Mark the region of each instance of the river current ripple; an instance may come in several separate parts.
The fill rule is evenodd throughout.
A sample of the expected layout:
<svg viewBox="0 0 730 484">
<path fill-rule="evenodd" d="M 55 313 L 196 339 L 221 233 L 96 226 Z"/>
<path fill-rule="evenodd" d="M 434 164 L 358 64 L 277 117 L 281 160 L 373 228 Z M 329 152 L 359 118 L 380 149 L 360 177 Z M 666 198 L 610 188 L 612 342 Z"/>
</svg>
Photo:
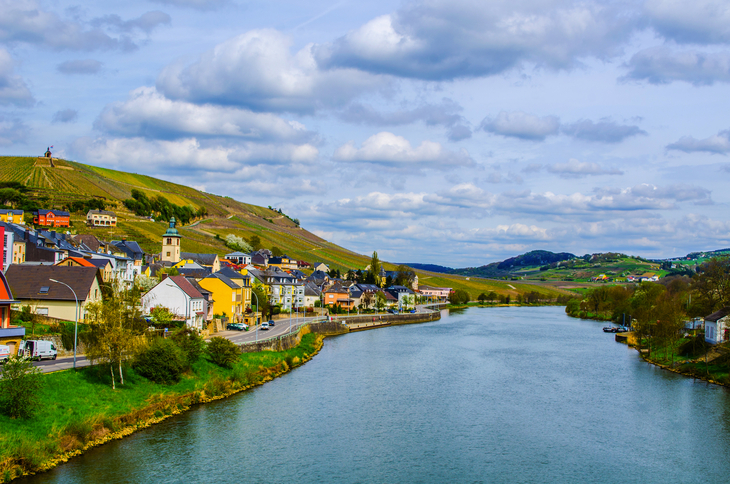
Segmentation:
<svg viewBox="0 0 730 484">
<path fill-rule="evenodd" d="M 311 362 L 269 383 L 226 400 L 206 404 L 125 439 L 99 447 L 47 473 L 19 480 L 30 483 L 176 483 L 180 482 L 343 483 L 547 483 L 726 483 L 730 477 L 730 393 L 727 389 L 667 372 L 643 362 L 634 350 L 613 341 L 613 335 L 601 332 L 601 323 L 568 318 L 561 307 L 475 308 L 445 315 L 440 321 L 372 330 L 326 339 L 322 350 Z"/>
</svg>

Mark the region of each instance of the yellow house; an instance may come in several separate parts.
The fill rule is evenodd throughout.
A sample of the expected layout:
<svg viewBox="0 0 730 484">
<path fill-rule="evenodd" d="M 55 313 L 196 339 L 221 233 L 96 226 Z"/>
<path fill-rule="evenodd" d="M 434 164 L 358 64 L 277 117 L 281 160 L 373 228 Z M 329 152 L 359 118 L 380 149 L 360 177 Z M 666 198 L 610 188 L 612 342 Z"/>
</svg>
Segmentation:
<svg viewBox="0 0 730 484">
<path fill-rule="evenodd" d="M 7 223 L 24 224 L 24 210 L 2 209 L 0 211 L 0 221 Z"/>
<path fill-rule="evenodd" d="M 13 249 L 12 258 L 13 264 L 21 264 L 25 262 L 26 258 L 26 245 L 25 241 L 21 240 L 22 241 L 13 241 Z"/>
<path fill-rule="evenodd" d="M 198 281 L 199 285 L 212 293 L 214 314 L 227 315 L 234 321 L 241 321 L 243 317 L 245 307 L 244 294 L 244 288 L 240 286 L 229 278 L 221 274 L 214 273 Z"/>
</svg>

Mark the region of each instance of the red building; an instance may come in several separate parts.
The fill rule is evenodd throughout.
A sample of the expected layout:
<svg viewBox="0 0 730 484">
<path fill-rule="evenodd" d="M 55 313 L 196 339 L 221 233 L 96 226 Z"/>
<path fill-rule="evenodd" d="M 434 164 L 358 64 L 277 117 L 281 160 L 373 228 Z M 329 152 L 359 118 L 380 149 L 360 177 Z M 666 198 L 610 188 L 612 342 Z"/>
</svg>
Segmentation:
<svg viewBox="0 0 730 484">
<path fill-rule="evenodd" d="M 58 210 L 52 210 L 40 209 L 34 213 L 33 223 L 37 225 L 55 227 L 70 227 L 70 216 L 69 212 Z"/>
</svg>

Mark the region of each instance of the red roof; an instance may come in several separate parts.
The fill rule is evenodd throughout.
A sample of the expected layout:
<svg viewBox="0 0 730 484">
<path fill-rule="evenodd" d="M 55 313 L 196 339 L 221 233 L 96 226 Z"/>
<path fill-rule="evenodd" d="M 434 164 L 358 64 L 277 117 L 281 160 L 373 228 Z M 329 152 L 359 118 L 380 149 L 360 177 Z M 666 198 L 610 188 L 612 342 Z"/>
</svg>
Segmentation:
<svg viewBox="0 0 730 484">
<path fill-rule="evenodd" d="M 13 301 L 13 296 L 4 274 L 0 271 L 0 302 L 7 301 Z"/>
<path fill-rule="evenodd" d="M 83 258 L 77 257 L 67 257 L 64 261 L 60 261 L 63 262 L 66 260 L 71 260 L 84 267 L 96 267 L 96 266 L 87 260 Z"/>
<path fill-rule="evenodd" d="M 192 298 L 203 298 L 202 294 L 187 280 L 185 276 L 170 276 L 169 279 L 173 281 L 179 287 L 189 296 Z"/>
</svg>

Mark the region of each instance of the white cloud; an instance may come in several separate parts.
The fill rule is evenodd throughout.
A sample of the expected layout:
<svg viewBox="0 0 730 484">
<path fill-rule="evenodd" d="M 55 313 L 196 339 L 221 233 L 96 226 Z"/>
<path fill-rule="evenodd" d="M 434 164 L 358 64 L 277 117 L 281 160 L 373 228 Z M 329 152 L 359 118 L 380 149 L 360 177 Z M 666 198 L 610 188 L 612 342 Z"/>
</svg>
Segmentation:
<svg viewBox="0 0 730 484">
<path fill-rule="evenodd" d="M 561 131 L 565 134 L 575 138 L 590 141 L 612 143 L 618 143 L 631 136 L 644 135 L 648 134 L 635 125 L 620 125 L 613 121 L 607 119 L 603 119 L 596 123 L 590 120 L 583 119 L 571 124 L 565 124 L 561 127 Z"/>
<path fill-rule="evenodd" d="M 0 105 L 30 106 L 36 103 L 25 81 L 19 76 L 14 73 L 14 62 L 7 50 L 0 48 Z"/>
<path fill-rule="evenodd" d="M 621 80 L 645 80 L 652 84 L 666 84 L 675 81 L 683 81 L 698 86 L 712 85 L 716 82 L 730 83 L 730 52 L 721 52 L 705 53 L 694 50 L 682 51 L 677 51 L 664 47 L 655 47 L 640 51 L 634 54 L 626 66 L 630 70 Z"/>
<path fill-rule="evenodd" d="M 557 163 L 547 166 L 547 170 L 552 173 L 558 174 L 562 177 L 567 178 L 576 178 L 588 176 L 607 175 L 622 175 L 623 172 L 615 168 L 605 169 L 595 162 L 582 162 L 573 158 L 565 163 Z"/>
<path fill-rule="evenodd" d="M 289 122 L 273 114 L 259 113 L 233 107 L 223 107 L 212 105 L 198 105 L 182 101 L 174 101 L 168 99 L 151 87 L 141 87 L 131 92 L 127 101 L 114 103 L 106 106 L 95 123 L 95 127 L 116 135 L 169 139 L 191 137 L 227 137 L 261 141 L 273 140 L 293 142 L 302 142 L 314 137 L 301 123 Z"/>
<path fill-rule="evenodd" d="M 519 111 L 515 112 L 508 112 L 502 111 L 494 118 L 485 118 L 482 122 L 481 126 L 485 131 L 509 137 L 513 137 L 530 140 L 542 141 L 548 136 L 558 134 L 560 126 L 559 118 L 552 116 L 539 117 Z"/>
<path fill-rule="evenodd" d="M 713 136 L 702 139 L 697 139 L 691 136 L 684 136 L 674 143 L 667 145 L 667 150 L 675 150 L 682 151 L 686 153 L 701 152 L 706 152 L 714 154 L 727 154 L 730 150 L 730 130 L 724 130 Z"/>
<path fill-rule="evenodd" d="M 291 39 L 274 29 L 251 30 L 224 42 L 200 56 L 199 60 L 190 65 L 173 64 L 164 69 L 157 80 L 157 89 L 169 98 L 193 102 L 243 106 L 253 110 L 280 111 L 311 113 L 321 108 L 343 106 L 358 94 L 380 88 L 384 83 L 380 77 L 346 68 L 320 69 L 311 52 L 312 45 L 306 46 L 294 55 L 290 53 Z"/>
<path fill-rule="evenodd" d="M 411 2 L 395 13 L 378 17 L 329 44 L 317 46 L 315 51 L 322 65 L 330 67 L 352 67 L 371 72 L 386 73 L 403 77 L 438 80 L 495 75 L 528 62 L 557 69 L 573 68 L 583 57 L 607 58 L 618 53 L 621 45 L 635 26 L 635 15 L 627 15 L 625 10 L 609 4 L 605 4 L 560 0 L 533 1 L 497 0 L 486 3 L 472 0 L 427 0 L 420 2 Z"/>
<path fill-rule="evenodd" d="M 88 160 L 95 160 L 108 166 L 125 168 L 125 170 L 140 169 L 147 171 L 156 169 L 160 172 L 181 175 L 180 169 L 189 171 L 185 174 L 191 177 L 198 171 L 213 173 L 234 173 L 245 178 L 252 167 L 274 165 L 313 164 L 318 158 L 318 150 L 313 146 L 307 144 L 301 145 L 286 144 L 266 145 L 251 143 L 246 143 L 235 145 L 203 144 L 195 138 L 180 139 L 172 141 L 158 140 L 147 140 L 143 138 L 100 138 L 96 139 L 80 138 L 73 145 L 73 151 Z M 251 173 L 252 177 L 261 175 L 262 170 L 269 171 L 270 167 Z"/>
<path fill-rule="evenodd" d="M 363 142 L 361 147 L 357 148 L 352 140 L 338 148 L 333 155 L 333 160 L 347 162 L 366 162 L 395 167 L 411 166 L 417 168 L 449 169 L 455 166 L 469 166 L 474 164 L 466 150 L 455 152 L 444 149 L 440 143 L 425 140 L 417 147 L 412 147 L 409 141 L 402 137 L 389 132 L 381 132 L 372 136 Z"/>
<path fill-rule="evenodd" d="M 656 31 L 666 38 L 682 43 L 730 43 L 730 4 L 724 0 L 647 0 L 644 5 L 645 13 L 649 21 Z"/>
</svg>

